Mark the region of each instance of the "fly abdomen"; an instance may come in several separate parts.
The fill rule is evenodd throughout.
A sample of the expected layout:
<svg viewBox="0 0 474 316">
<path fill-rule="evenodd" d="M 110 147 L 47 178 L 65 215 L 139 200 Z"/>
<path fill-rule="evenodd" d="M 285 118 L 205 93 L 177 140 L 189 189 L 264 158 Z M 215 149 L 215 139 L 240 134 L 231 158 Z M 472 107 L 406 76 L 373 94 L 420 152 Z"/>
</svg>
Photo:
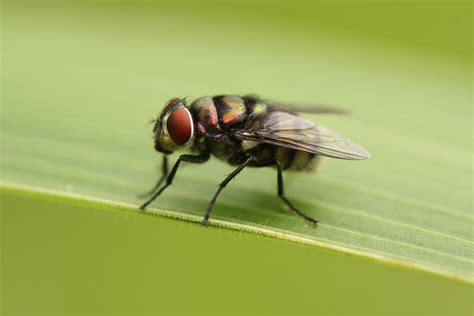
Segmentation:
<svg viewBox="0 0 474 316">
<path fill-rule="evenodd" d="M 314 154 L 309 153 L 288 148 L 277 146 L 275 153 L 275 159 L 279 161 L 282 165 L 283 169 L 298 171 L 313 171 L 316 166 L 316 158 Z"/>
<path fill-rule="evenodd" d="M 301 171 L 313 171 L 317 165 L 318 157 L 313 154 L 281 146 L 278 146 L 261 143 L 248 151 L 255 159 L 257 162 L 254 166 L 267 166 L 269 161 L 277 160 L 280 163 L 284 170 Z"/>
<path fill-rule="evenodd" d="M 276 147 L 275 150 L 274 154 L 274 158 L 279 161 L 283 168 L 284 169 L 288 169 L 292 164 L 297 151 L 296 150 L 283 147 Z"/>
<path fill-rule="evenodd" d="M 318 163 L 319 157 L 314 154 L 302 151 L 296 151 L 296 153 L 291 163 L 288 168 L 289 170 L 302 171 L 314 171 L 316 168 Z"/>
</svg>

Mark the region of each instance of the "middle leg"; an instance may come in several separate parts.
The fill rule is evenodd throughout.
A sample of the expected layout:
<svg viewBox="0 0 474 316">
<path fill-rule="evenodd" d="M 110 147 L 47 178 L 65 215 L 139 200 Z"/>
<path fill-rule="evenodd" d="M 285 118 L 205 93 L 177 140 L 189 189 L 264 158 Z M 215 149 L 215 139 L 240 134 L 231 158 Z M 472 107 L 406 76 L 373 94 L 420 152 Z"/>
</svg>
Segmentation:
<svg viewBox="0 0 474 316">
<path fill-rule="evenodd" d="M 230 174 L 220 183 L 218 188 L 209 204 L 204 217 L 202 224 L 207 227 L 208 225 L 210 215 L 216 200 L 221 191 L 228 183 L 231 180 L 245 168 L 253 158 L 250 155 L 245 161 Z"/>
</svg>

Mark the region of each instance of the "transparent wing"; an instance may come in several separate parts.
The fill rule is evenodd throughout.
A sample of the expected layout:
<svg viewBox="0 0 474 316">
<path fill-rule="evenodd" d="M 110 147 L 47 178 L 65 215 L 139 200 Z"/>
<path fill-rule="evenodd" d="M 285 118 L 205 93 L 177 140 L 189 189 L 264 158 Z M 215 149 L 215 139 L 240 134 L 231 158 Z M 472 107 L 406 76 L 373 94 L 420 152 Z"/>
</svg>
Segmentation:
<svg viewBox="0 0 474 316">
<path fill-rule="evenodd" d="M 269 99 L 261 99 L 258 95 L 254 94 L 249 94 L 244 96 L 244 99 L 252 100 L 255 102 L 262 102 L 266 104 L 269 112 L 279 111 L 291 113 L 302 113 L 325 114 L 348 114 L 349 111 L 331 106 L 326 105 L 293 103 L 281 102 Z"/>
<path fill-rule="evenodd" d="M 330 106 L 322 105 L 317 105 L 295 104 L 283 103 L 267 101 L 267 107 L 269 112 L 278 111 L 293 113 L 302 113 L 325 114 L 340 114 L 342 115 L 350 113 L 346 110 Z"/>
<path fill-rule="evenodd" d="M 243 140 L 249 140 L 281 146 L 324 156 L 341 159 L 354 160 L 360 160 L 369 158 L 370 154 L 363 148 L 357 144 L 338 134 L 324 127 L 290 113 L 276 111 L 261 115 L 251 116 L 242 130 L 236 131 L 236 137 Z"/>
</svg>

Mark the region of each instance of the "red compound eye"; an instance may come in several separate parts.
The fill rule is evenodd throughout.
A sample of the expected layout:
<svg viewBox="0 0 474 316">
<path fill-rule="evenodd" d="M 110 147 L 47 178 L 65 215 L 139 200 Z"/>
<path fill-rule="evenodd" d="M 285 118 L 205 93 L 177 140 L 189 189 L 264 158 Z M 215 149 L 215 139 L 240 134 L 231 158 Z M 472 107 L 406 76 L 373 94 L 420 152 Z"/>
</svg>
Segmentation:
<svg viewBox="0 0 474 316">
<path fill-rule="evenodd" d="M 191 116 L 189 112 L 186 108 L 180 107 L 173 111 L 170 115 L 167 120 L 167 128 L 170 136 L 175 144 L 180 145 L 187 143 L 190 139 L 193 133 L 192 129 L 193 123 L 191 119 Z"/>
</svg>

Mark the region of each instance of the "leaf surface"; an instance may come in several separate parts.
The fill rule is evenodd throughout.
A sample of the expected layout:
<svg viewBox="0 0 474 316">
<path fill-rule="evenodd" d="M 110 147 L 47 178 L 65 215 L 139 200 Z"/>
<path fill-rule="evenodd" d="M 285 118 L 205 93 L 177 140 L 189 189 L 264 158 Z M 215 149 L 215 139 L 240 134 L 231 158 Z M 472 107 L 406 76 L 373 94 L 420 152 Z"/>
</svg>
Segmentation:
<svg viewBox="0 0 474 316">
<path fill-rule="evenodd" d="M 263 96 L 284 101 L 332 103 L 352 111 L 350 116 L 306 116 L 362 144 L 373 156 L 367 161 L 355 162 L 324 159 L 316 174 L 285 173 L 286 194 L 300 209 L 322 222 L 316 229 L 284 208 L 276 197 L 276 173 L 273 169 L 245 170 L 221 194 L 212 215 L 211 224 L 278 237 L 435 273 L 467 282 L 473 282 L 474 249 L 472 201 L 471 94 L 469 61 L 461 56 L 449 60 L 446 50 L 441 58 L 411 45 L 397 51 L 393 42 L 376 43 L 365 39 L 365 45 L 334 36 L 312 25 L 305 25 L 305 34 L 298 23 L 284 28 L 285 48 L 270 26 L 258 20 L 248 11 L 238 12 L 246 23 L 236 32 L 235 26 L 224 23 L 232 14 L 224 10 L 212 20 L 198 21 L 191 8 L 181 11 L 167 7 L 134 11 L 81 8 L 67 11 L 25 8 L 11 5 L 4 22 L 2 57 L 1 185 L 107 203 L 132 209 L 143 201 L 136 196 L 148 190 L 159 175 L 159 157 L 153 150 L 150 120 L 156 116 L 167 99 L 174 96 L 258 92 Z M 175 183 L 149 208 L 149 212 L 195 221 L 200 220 L 217 185 L 233 168 L 214 159 L 202 166 L 186 166 L 179 170 Z M 232 39 L 223 42 L 222 34 L 228 34 Z"/>
</svg>

